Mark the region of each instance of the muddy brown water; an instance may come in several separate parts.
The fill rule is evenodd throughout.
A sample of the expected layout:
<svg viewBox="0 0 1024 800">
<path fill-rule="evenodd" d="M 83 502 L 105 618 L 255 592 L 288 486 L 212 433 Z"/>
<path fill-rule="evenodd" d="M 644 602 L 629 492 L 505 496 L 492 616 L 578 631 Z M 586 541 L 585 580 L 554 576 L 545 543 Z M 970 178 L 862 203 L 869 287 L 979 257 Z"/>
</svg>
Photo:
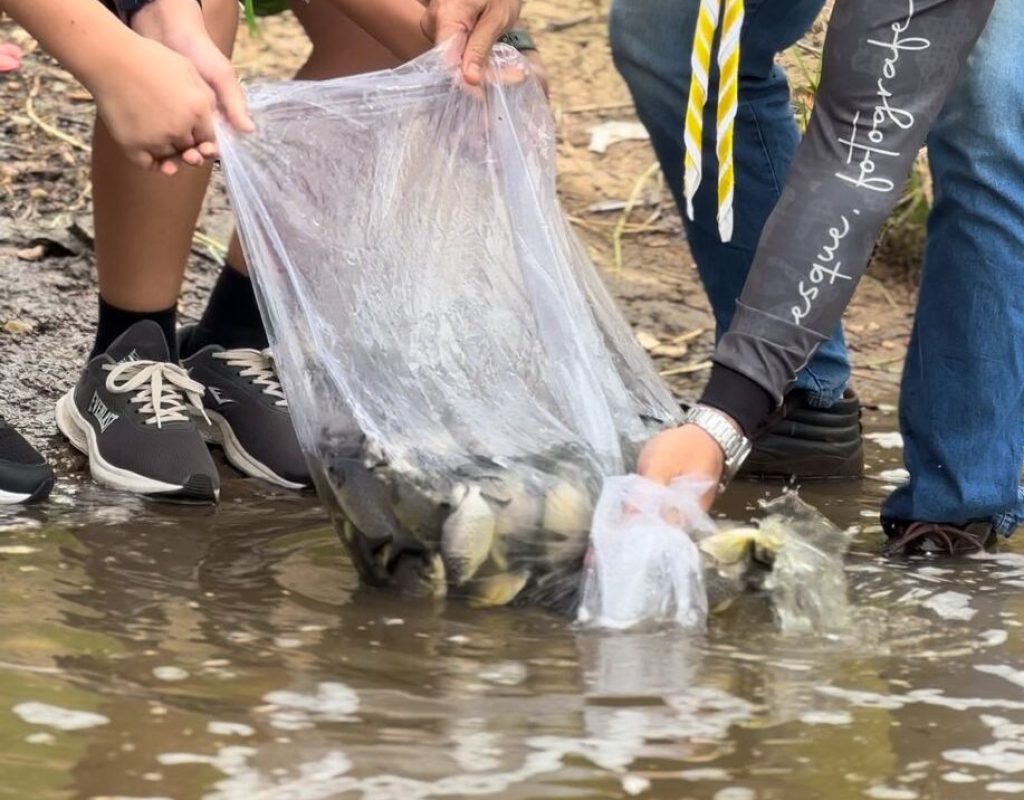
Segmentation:
<svg viewBox="0 0 1024 800">
<path fill-rule="evenodd" d="M 474 610 L 460 604 L 408 600 L 361 588 L 318 502 L 238 479 L 227 481 L 219 509 L 161 507 L 66 479 L 46 507 L 0 511 L 0 797 L 303 800 L 323 798 L 619 798 L 746 800 L 753 798 L 973 798 L 1024 793 L 1024 556 L 1013 552 L 955 564 L 933 561 L 890 563 L 878 557 L 877 507 L 898 466 L 899 452 L 884 435 L 870 441 L 870 478 L 859 483 L 802 492 L 839 524 L 862 529 L 846 568 L 856 613 L 847 634 L 829 639 L 784 637 L 757 598 L 714 623 L 705 637 L 677 633 L 599 635 L 575 631 L 565 620 L 531 609 Z M 727 500 L 730 517 L 745 518 L 766 487 L 738 486 Z M 871 429 L 884 434 L 896 427 L 894 414 L 873 417 Z"/>
</svg>

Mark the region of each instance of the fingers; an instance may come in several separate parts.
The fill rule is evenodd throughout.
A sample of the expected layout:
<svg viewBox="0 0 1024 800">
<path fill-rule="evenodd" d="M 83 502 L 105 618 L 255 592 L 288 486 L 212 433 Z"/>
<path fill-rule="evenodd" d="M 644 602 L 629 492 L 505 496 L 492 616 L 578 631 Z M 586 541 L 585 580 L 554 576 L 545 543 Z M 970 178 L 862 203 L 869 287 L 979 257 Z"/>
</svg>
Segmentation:
<svg viewBox="0 0 1024 800">
<path fill-rule="evenodd" d="M 217 105 L 228 122 L 238 131 L 244 133 L 252 133 L 255 129 L 255 125 L 249 113 L 245 94 L 232 68 L 225 62 L 224 67 L 216 70 L 207 76 L 207 80 L 216 97 Z"/>
<path fill-rule="evenodd" d="M 216 136 L 213 114 L 204 114 L 197 122 L 192 132 L 194 143 L 200 154 L 210 153 L 210 157 L 215 157 L 217 153 Z"/>
<path fill-rule="evenodd" d="M 464 79 L 471 85 L 480 85 L 483 80 L 487 61 L 491 50 L 497 40 L 513 22 L 505 11 L 491 6 L 481 15 L 469 35 L 462 63 Z"/>
<path fill-rule="evenodd" d="M 198 148 L 190 148 L 181 154 L 181 160 L 186 164 L 193 167 L 201 167 L 205 162 L 204 156 Z"/>
</svg>

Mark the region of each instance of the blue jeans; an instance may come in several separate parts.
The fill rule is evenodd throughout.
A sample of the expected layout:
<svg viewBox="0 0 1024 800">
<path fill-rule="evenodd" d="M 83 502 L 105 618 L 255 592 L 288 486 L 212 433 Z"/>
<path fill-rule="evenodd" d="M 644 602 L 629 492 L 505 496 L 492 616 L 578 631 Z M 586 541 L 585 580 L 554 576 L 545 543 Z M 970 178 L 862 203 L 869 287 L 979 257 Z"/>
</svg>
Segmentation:
<svg viewBox="0 0 1024 800">
<path fill-rule="evenodd" d="M 935 188 L 935 206 L 931 216 L 916 319 L 903 378 L 900 415 L 910 482 L 890 496 L 883 509 L 883 517 L 943 522 L 993 518 L 1001 532 L 1008 535 L 1024 518 L 1024 500 L 1018 483 L 1024 455 L 1024 66 L 1019 45 L 1024 39 L 1024 20 L 1017 0 L 999 0 L 960 85 L 948 101 L 928 143 Z"/>
<path fill-rule="evenodd" d="M 990 22 L 959 85 L 928 141 L 936 192 L 916 319 L 903 379 L 900 416 L 910 482 L 896 491 L 883 505 L 883 518 L 943 522 L 992 519 L 1005 535 L 1024 522 L 1024 495 L 1018 483 L 1024 456 L 1024 65 L 1018 46 L 1024 39 L 1024 19 L 1012 0 L 998 0 Z M 731 246 L 717 242 L 713 198 L 708 191 L 696 206 L 697 222 L 686 224 L 693 252 L 721 328 L 727 325 L 750 265 L 761 229 L 774 204 L 798 140 L 785 79 L 773 62 L 774 55 L 798 39 L 823 5 L 821 0 L 750 0 L 743 34 L 739 116 L 736 134 L 737 194 L 735 243 Z M 618 68 L 626 80 L 679 203 L 682 183 L 682 127 L 690 76 L 689 50 L 700 0 L 615 0 L 612 11 L 612 46 Z M 840 332 L 818 352 L 798 381 L 824 401 L 841 391 L 850 373 Z M 704 174 L 715 175 L 715 165 L 708 161 Z"/>
<path fill-rule="evenodd" d="M 714 313 L 719 336 L 728 328 L 752 262 L 762 229 L 777 201 L 799 141 L 786 74 L 774 63 L 775 55 L 793 44 L 804 34 L 822 8 L 824 0 L 747 0 L 742 41 L 738 110 L 734 154 L 736 170 L 735 230 L 731 244 L 721 243 L 717 232 L 714 179 L 703 182 L 694 203 L 695 221 L 683 220 L 691 250 Z M 679 209 L 683 212 L 683 129 L 690 79 L 690 54 L 700 0 L 614 0 L 611 15 L 611 41 L 615 63 L 632 92 L 639 117 L 650 133 L 651 141 Z M 849 360 L 841 328 L 819 350 L 799 376 L 794 388 L 806 390 L 811 405 L 827 408 L 842 396 L 850 376 Z M 714 124 L 705 125 L 704 175 L 716 176 Z M 708 119 L 714 119 L 713 99 Z M 713 85 L 711 98 L 718 97 Z"/>
</svg>

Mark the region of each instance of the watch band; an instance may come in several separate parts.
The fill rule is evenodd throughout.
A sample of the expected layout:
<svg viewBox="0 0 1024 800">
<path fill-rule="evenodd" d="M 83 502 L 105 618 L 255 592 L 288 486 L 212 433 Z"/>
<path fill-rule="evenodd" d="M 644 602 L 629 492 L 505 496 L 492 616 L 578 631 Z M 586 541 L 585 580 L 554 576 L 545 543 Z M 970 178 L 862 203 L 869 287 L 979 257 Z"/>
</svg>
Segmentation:
<svg viewBox="0 0 1024 800">
<path fill-rule="evenodd" d="M 721 491 L 735 475 L 751 452 L 752 446 L 751 441 L 739 433 L 723 412 L 711 407 L 697 404 L 691 407 L 686 413 L 683 420 L 684 424 L 693 424 L 699 427 L 715 440 L 723 452 L 725 464 L 725 470 L 720 486 Z"/>
<path fill-rule="evenodd" d="M 498 38 L 497 42 L 509 45 L 521 52 L 530 51 L 536 51 L 537 47 L 531 35 L 527 30 L 520 28 L 515 28 L 508 31 Z"/>
</svg>

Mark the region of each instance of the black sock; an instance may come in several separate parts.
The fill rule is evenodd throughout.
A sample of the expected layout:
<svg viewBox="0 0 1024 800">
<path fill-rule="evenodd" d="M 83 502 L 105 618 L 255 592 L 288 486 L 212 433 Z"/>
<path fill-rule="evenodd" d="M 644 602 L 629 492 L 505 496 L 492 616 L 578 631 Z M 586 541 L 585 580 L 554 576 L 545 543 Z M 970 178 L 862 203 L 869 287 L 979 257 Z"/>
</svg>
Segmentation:
<svg viewBox="0 0 1024 800">
<path fill-rule="evenodd" d="M 267 334 L 259 310 L 253 285 L 248 277 L 229 265 L 225 265 L 212 291 L 206 308 L 199 322 L 188 338 L 185 355 L 191 355 L 207 345 L 217 345 L 227 349 L 244 348 L 263 349 L 269 346 Z"/>
<path fill-rule="evenodd" d="M 152 320 L 160 326 L 166 338 L 172 364 L 178 360 L 178 352 L 176 336 L 177 307 L 173 306 L 164 310 L 152 312 L 138 312 L 121 309 L 108 303 L 100 296 L 98 321 L 94 346 L 89 358 L 91 359 L 106 351 L 111 344 L 135 323 L 144 320 Z"/>
</svg>

